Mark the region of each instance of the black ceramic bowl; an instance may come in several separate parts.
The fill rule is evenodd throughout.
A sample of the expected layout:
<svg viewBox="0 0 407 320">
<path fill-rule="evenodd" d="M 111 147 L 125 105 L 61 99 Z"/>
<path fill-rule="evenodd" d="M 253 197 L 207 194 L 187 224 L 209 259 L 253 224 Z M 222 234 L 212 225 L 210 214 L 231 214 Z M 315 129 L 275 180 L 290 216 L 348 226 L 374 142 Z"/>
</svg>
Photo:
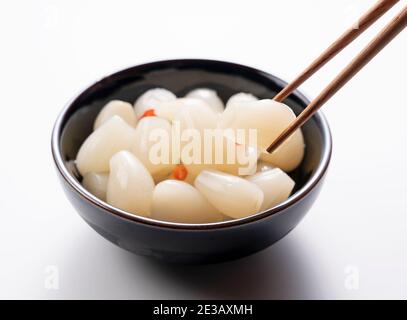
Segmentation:
<svg viewBox="0 0 407 320">
<path fill-rule="evenodd" d="M 306 153 L 302 164 L 290 175 L 296 180 L 296 188 L 292 196 L 282 203 L 271 209 L 246 218 L 216 223 L 190 225 L 159 221 L 134 215 L 113 207 L 95 197 L 81 186 L 80 179 L 69 164 L 69 160 L 75 159 L 78 149 L 87 136 L 91 133 L 94 120 L 101 107 L 111 99 L 119 99 L 131 102 L 148 89 L 154 87 L 165 87 L 181 97 L 195 87 L 208 87 L 216 90 L 221 98 L 225 101 L 233 94 L 239 92 L 249 92 L 261 98 L 271 98 L 285 85 L 283 81 L 267 73 L 249 67 L 226 62 L 207 60 L 172 60 L 149 63 L 123 70 L 100 80 L 83 91 L 66 106 L 56 121 L 52 136 L 52 151 L 58 174 L 64 190 L 72 204 L 87 223 L 102 236 L 121 247 L 137 254 L 158 258 L 169 262 L 186 263 L 203 263 L 224 261 L 244 256 L 266 248 L 283 237 L 295 227 L 308 211 L 318 195 L 330 160 L 331 150 L 331 137 L 328 125 L 320 111 L 309 120 L 303 128 L 306 145 Z M 285 102 L 298 114 L 309 102 L 301 93 L 295 92 Z"/>
</svg>

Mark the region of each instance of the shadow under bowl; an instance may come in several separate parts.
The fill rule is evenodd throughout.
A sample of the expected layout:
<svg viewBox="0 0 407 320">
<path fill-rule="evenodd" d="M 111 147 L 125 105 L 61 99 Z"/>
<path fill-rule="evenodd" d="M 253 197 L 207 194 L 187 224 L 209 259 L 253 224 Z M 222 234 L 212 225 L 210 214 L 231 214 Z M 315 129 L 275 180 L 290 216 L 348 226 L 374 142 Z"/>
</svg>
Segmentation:
<svg viewBox="0 0 407 320">
<path fill-rule="evenodd" d="M 102 236 L 119 246 L 134 253 L 176 263 L 208 263 L 225 261 L 242 257 L 266 248 L 283 237 L 295 227 L 308 211 L 319 193 L 329 164 L 332 146 L 330 130 L 326 121 L 321 112 L 317 112 L 302 128 L 306 146 L 305 156 L 300 166 L 289 175 L 297 182 L 293 193 L 286 201 L 271 209 L 246 218 L 215 223 L 201 224 L 184 224 L 159 221 L 135 215 L 113 207 L 95 197 L 82 187 L 79 176 L 71 165 L 82 143 L 92 131 L 93 122 L 101 108 L 111 99 L 119 99 L 133 103 L 145 91 L 154 87 L 163 87 L 180 96 L 197 87 L 213 88 L 224 102 L 232 95 L 238 92 L 249 92 L 260 98 L 271 98 L 284 87 L 286 83 L 274 76 L 262 71 L 245 66 L 227 62 L 196 59 L 186 59 L 154 62 L 137 66 L 109 75 L 84 90 L 65 107 L 57 119 L 52 135 L 52 153 L 63 188 L 69 200 L 85 221 Z M 310 101 L 297 90 L 285 101 L 298 115 Z"/>
</svg>

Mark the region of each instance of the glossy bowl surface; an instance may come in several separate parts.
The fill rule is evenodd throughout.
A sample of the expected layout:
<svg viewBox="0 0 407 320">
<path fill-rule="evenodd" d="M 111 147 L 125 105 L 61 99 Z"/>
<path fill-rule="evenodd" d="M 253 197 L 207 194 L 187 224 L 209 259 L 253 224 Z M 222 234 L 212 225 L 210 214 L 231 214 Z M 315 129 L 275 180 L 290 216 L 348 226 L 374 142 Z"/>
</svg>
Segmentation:
<svg viewBox="0 0 407 320">
<path fill-rule="evenodd" d="M 258 251 L 267 247 L 282 238 L 297 225 L 307 212 L 317 197 L 329 164 L 332 146 L 330 130 L 324 117 L 320 111 L 302 127 L 306 145 L 305 157 L 300 167 L 290 174 L 297 184 L 294 192 L 286 201 L 271 209 L 246 218 L 216 223 L 200 224 L 183 224 L 159 221 L 131 214 L 111 206 L 95 197 L 80 185 L 80 177 L 73 168 L 71 160 L 75 158 L 81 144 L 92 131 L 93 122 L 103 105 L 112 99 L 120 99 L 133 103 L 140 94 L 153 87 L 165 87 L 180 97 L 196 87 L 207 87 L 216 90 L 224 102 L 233 94 L 239 92 L 249 92 L 260 98 L 271 98 L 286 84 L 282 80 L 265 72 L 245 66 L 227 62 L 195 59 L 185 59 L 154 62 L 133 67 L 105 77 L 84 90 L 65 107 L 56 121 L 52 135 L 52 152 L 59 177 L 66 195 L 83 219 L 102 236 L 121 247 L 137 254 L 158 258 L 169 262 L 184 263 L 203 263 L 224 261 L 241 257 Z M 297 90 L 285 102 L 298 114 L 310 101 Z"/>
</svg>

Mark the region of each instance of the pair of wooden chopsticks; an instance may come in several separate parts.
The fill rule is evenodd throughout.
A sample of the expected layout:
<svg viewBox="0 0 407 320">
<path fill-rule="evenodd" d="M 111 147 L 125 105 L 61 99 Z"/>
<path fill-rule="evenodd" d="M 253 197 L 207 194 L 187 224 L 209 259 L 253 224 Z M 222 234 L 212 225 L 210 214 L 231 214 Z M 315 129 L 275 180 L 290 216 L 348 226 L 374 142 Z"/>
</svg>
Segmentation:
<svg viewBox="0 0 407 320">
<path fill-rule="evenodd" d="M 268 148 L 267 152 L 271 153 L 277 148 L 300 127 L 326 102 L 337 92 L 356 74 L 377 54 L 407 26 L 407 5 L 402 10 L 337 76 L 298 116 L 272 143 Z M 304 70 L 301 74 L 274 97 L 274 101 L 282 101 L 300 85 L 310 77 L 337 54 L 367 29 L 400 0 L 380 0 L 366 13 L 361 17 L 358 24 L 349 29 Z"/>
</svg>

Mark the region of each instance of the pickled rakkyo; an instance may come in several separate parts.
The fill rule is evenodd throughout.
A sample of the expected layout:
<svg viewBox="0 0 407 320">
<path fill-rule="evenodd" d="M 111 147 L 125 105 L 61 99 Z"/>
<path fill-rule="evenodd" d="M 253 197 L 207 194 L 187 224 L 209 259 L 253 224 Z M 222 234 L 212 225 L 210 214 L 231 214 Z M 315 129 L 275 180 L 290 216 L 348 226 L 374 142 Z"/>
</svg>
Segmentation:
<svg viewBox="0 0 407 320">
<path fill-rule="evenodd" d="M 210 109 L 202 105 L 195 109 L 184 107 L 177 113 L 172 124 L 178 126 L 181 133 L 181 153 L 180 151 L 181 162 L 185 165 L 190 179 L 193 180 L 203 169 L 215 169 L 237 175 L 246 175 L 253 172 L 259 154 L 257 147 L 247 147 L 243 145 L 237 144 L 233 138 L 225 134 L 225 130 L 217 129 L 217 115 Z M 239 169 L 244 170 L 239 174 Z"/>
<path fill-rule="evenodd" d="M 204 103 L 202 104 L 196 105 L 196 108 L 190 108 L 187 106 L 182 107 L 174 116 L 173 125 L 174 131 L 178 132 L 180 136 L 180 158 L 185 166 L 183 169 L 187 174 L 189 179 L 193 180 L 196 176 L 196 174 L 192 174 L 192 170 L 189 166 L 192 162 L 190 158 L 197 158 L 197 162 L 199 162 L 201 158 L 204 141 L 205 130 L 209 129 L 214 130 L 217 126 L 217 122 L 218 118 L 215 112 Z"/>
<path fill-rule="evenodd" d="M 145 216 L 149 216 L 151 212 L 151 203 L 154 186 L 154 182 L 152 177 L 148 171 L 140 161 L 129 151 L 120 151 L 113 156 L 110 161 L 110 171 L 107 188 L 107 202 L 111 205 L 134 214 Z"/>
<path fill-rule="evenodd" d="M 155 115 L 165 118 L 170 121 L 174 120 L 175 115 L 184 107 L 188 108 L 192 110 L 198 110 L 203 107 L 204 108 L 211 108 L 204 100 L 190 97 L 186 98 L 179 98 L 161 103 L 154 109 Z"/>
<path fill-rule="evenodd" d="M 89 172 L 108 172 L 110 158 L 119 151 L 124 150 L 129 150 L 135 138 L 135 129 L 126 123 L 123 119 L 116 115 L 115 115 L 93 132 L 84 142 L 79 149 L 76 160 L 76 165 L 79 171 L 82 176 Z"/>
<path fill-rule="evenodd" d="M 256 172 L 256 165 L 259 154 L 257 148 L 253 147 L 236 144 L 234 139 L 231 138 L 224 134 L 223 130 L 218 129 L 209 134 L 207 134 L 202 141 L 200 149 L 194 148 L 188 149 L 188 145 L 184 146 L 181 155 L 181 160 L 186 168 L 190 179 L 194 179 L 203 170 L 217 170 L 235 175 L 242 176 L 252 174 Z"/>
<path fill-rule="evenodd" d="M 220 120 L 220 128 L 243 129 L 247 132 L 243 141 L 237 141 L 241 143 L 245 143 L 245 141 L 249 141 L 249 129 L 257 129 L 257 145 L 265 150 L 273 141 L 295 118 L 294 112 L 287 105 L 268 99 L 267 99 L 244 103 L 237 105 L 232 108 L 226 108 L 222 114 Z"/>
<path fill-rule="evenodd" d="M 223 112 L 224 108 L 224 105 L 222 101 L 214 90 L 206 88 L 198 88 L 189 92 L 186 96 L 186 97 L 190 98 L 194 98 L 202 100 L 206 102 L 214 112 L 219 113 Z"/>
<path fill-rule="evenodd" d="M 177 126 L 180 130 L 183 135 L 185 130 L 197 131 L 197 133 L 203 137 L 204 129 L 213 129 L 217 128 L 218 124 L 218 116 L 206 103 L 202 103 L 200 100 L 192 99 L 200 102 L 195 104 L 193 108 L 190 107 L 190 105 L 183 105 L 175 114 L 173 120 L 173 125 Z M 185 136 L 188 133 L 194 134 L 191 132 L 185 132 Z"/>
<path fill-rule="evenodd" d="M 131 126 L 135 128 L 137 121 L 132 105 L 130 103 L 119 100 L 112 100 L 104 106 L 98 115 L 94 123 L 94 130 L 100 127 L 104 123 L 108 120 L 115 115 L 119 116 Z"/>
<path fill-rule="evenodd" d="M 296 183 L 283 171 L 290 172 L 299 166 L 304 156 L 304 140 L 301 130 L 297 131 L 271 154 L 266 153 L 266 149 L 271 143 L 295 118 L 293 111 L 286 105 L 269 99 L 260 100 L 250 93 L 240 92 L 230 97 L 225 108 L 222 101 L 213 89 L 199 88 L 191 91 L 183 98 L 177 98 L 172 92 L 162 88 L 153 88 L 138 97 L 133 106 L 124 101 L 113 100 L 106 104 L 99 113 L 94 123 L 94 130 L 81 146 L 75 161 L 78 179 L 82 178 L 82 184 L 90 193 L 116 207 L 134 214 L 151 217 L 159 220 L 186 223 L 199 223 L 216 222 L 245 217 L 270 208 L 289 198 Z"/>
<path fill-rule="evenodd" d="M 176 153 L 173 157 L 172 148 L 172 143 L 171 126 L 170 122 L 162 118 L 153 116 L 151 117 L 145 117 L 140 120 L 135 130 L 135 137 L 132 143 L 131 150 L 152 175 L 155 181 L 159 181 L 164 177 L 170 174 L 173 169 L 179 162 L 179 158 Z"/>
<path fill-rule="evenodd" d="M 104 173 L 101 173 L 89 172 L 84 175 L 82 182 L 82 184 L 87 190 L 100 199 L 104 201 L 106 200 L 107 187 L 108 179 L 108 174 Z"/>
<path fill-rule="evenodd" d="M 218 171 L 212 170 L 203 170 L 195 180 L 195 186 L 206 198 L 212 205 L 225 215 L 234 218 L 242 218 L 257 213 L 260 209 L 263 202 L 264 195 L 262 190 L 255 184 L 245 179 Z"/>
<path fill-rule="evenodd" d="M 153 110 L 156 108 L 158 108 L 161 103 L 171 101 L 176 99 L 176 96 L 170 91 L 166 89 L 162 88 L 155 88 L 148 90 L 144 93 L 136 100 L 134 104 L 134 108 L 135 114 L 137 119 L 140 119 L 147 110 Z"/>
<path fill-rule="evenodd" d="M 232 108 L 237 105 L 241 105 L 242 103 L 253 102 L 258 100 L 258 98 L 253 95 L 249 93 L 240 92 L 231 96 L 228 100 L 226 104 L 226 108 Z"/>
<path fill-rule="evenodd" d="M 264 161 L 263 161 L 260 159 L 257 164 L 256 172 L 261 172 L 273 169 L 276 167 L 271 164 L 271 163 Z"/>
<path fill-rule="evenodd" d="M 297 168 L 301 162 L 304 156 L 305 147 L 304 143 L 304 139 L 302 134 L 301 129 L 298 129 L 279 147 L 272 153 L 263 152 L 260 156 L 261 160 L 272 164 L 277 167 L 278 167 L 287 172 L 290 172 Z"/>
<path fill-rule="evenodd" d="M 223 220 L 223 217 L 220 212 L 209 203 L 206 199 L 196 188 L 185 182 L 174 180 L 165 180 L 156 186 L 153 193 L 152 208 L 151 217 L 160 220 L 184 223 L 201 223 L 218 222 Z"/>
<path fill-rule="evenodd" d="M 278 168 L 267 170 L 259 172 L 252 176 L 245 178 L 249 181 L 255 184 L 263 191 L 264 197 L 260 210 L 261 211 L 271 208 L 285 200 L 289 197 L 294 187 L 295 183 L 285 172 Z"/>
</svg>

